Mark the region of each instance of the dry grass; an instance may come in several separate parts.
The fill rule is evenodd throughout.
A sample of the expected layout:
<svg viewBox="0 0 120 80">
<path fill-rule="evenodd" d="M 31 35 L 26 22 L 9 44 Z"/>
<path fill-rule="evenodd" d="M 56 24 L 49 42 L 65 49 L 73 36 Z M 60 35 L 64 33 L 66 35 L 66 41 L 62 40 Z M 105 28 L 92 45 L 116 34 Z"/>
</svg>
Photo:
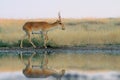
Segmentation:
<svg viewBox="0 0 120 80">
<path fill-rule="evenodd" d="M 51 41 L 57 45 L 58 46 L 77 46 L 89 44 L 119 44 L 120 42 L 120 36 L 119 38 L 120 32 L 120 20 L 119 18 L 109 19 L 94 19 L 88 18 L 86 19 L 63 19 L 63 21 L 65 25 L 66 29 L 65 31 L 60 30 L 58 30 L 62 28 L 60 28 L 53 31 L 50 31 L 48 34 L 50 42 Z M 25 20 L 5 19 L 0 19 L 0 40 L 4 41 L 5 42 L 9 42 L 11 43 L 18 42 L 18 40 L 20 40 L 24 34 L 23 30 L 22 32 L 22 27 L 25 22 L 30 21 L 44 21 L 53 22 L 56 20 L 54 19 L 43 19 Z M 36 35 L 32 36 L 35 37 L 39 39 L 40 37 L 38 35 L 34 36 Z"/>
<path fill-rule="evenodd" d="M 70 70 L 94 70 L 92 71 L 101 70 L 118 70 L 119 72 L 120 68 L 120 62 L 119 64 L 120 59 L 120 55 L 115 54 L 109 55 L 111 54 L 96 53 L 98 54 L 88 54 L 90 53 L 82 54 L 83 53 L 79 54 L 70 54 L 59 53 L 52 55 L 48 56 L 49 63 L 48 64 L 49 68 L 57 69 L 59 70 L 63 69 Z M 22 63 L 18 57 L 18 55 L 13 55 L 15 54 L 9 55 L 11 54 L 6 54 L 6 56 L 1 57 L 0 60 L 0 71 L 12 71 L 21 70 L 25 67 Z M 41 58 L 40 55 L 36 55 L 32 60 L 32 64 L 35 65 L 40 65 Z M 24 55 L 24 61 L 27 62 L 27 60 L 30 55 L 31 54 L 27 55 L 27 56 L 26 58 L 24 54 L 23 57 Z"/>
</svg>

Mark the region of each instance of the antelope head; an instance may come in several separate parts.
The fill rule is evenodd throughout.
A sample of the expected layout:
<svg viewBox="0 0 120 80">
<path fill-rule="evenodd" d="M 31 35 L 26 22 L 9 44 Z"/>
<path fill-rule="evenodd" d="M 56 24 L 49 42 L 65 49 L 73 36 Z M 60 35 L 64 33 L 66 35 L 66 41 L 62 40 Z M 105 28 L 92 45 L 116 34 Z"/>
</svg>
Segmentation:
<svg viewBox="0 0 120 80">
<path fill-rule="evenodd" d="M 61 24 L 62 30 L 65 30 L 64 24 L 62 23 L 61 18 L 60 11 L 58 14 L 58 20 L 56 21 L 60 26 Z"/>
</svg>

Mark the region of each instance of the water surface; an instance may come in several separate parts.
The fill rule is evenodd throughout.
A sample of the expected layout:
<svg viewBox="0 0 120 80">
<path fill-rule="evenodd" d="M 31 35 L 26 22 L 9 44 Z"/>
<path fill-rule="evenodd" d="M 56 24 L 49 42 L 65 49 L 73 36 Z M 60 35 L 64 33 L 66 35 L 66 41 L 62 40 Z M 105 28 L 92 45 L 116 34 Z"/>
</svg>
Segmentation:
<svg viewBox="0 0 120 80">
<path fill-rule="evenodd" d="M 48 66 L 53 69 L 59 70 L 64 69 L 66 70 L 66 74 L 63 76 L 62 80 L 120 80 L 120 60 L 120 51 L 118 50 L 83 50 L 85 51 L 77 50 L 65 50 L 63 51 L 36 51 L 36 55 L 33 57 L 32 62 L 33 65 L 40 65 L 43 57 L 43 54 L 47 52 L 47 56 L 49 61 Z M 25 66 L 24 65 L 21 61 L 20 59 L 20 55 L 18 54 L 22 53 L 23 54 L 23 58 L 26 63 L 27 63 L 27 60 L 32 53 L 34 53 L 34 51 L 23 51 L 7 52 L 2 52 L 4 51 L 0 52 L 0 80 L 56 80 L 56 79 L 52 77 L 44 78 L 27 78 L 23 75 L 22 70 L 23 70 Z"/>
</svg>

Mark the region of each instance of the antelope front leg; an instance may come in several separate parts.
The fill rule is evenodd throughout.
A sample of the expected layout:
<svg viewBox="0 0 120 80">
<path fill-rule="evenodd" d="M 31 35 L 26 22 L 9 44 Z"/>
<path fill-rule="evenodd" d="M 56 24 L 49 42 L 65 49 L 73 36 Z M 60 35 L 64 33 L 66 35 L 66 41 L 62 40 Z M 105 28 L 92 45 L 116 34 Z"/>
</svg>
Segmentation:
<svg viewBox="0 0 120 80">
<path fill-rule="evenodd" d="M 34 48 L 36 48 L 35 44 L 34 44 L 31 39 L 31 35 L 32 34 L 28 33 L 28 38 L 30 43 L 31 43 Z"/>
<path fill-rule="evenodd" d="M 31 67 L 32 67 L 31 62 L 31 60 L 36 53 L 35 52 L 29 57 L 28 61 L 28 65 L 26 66 Z"/>
<path fill-rule="evenodd" d="M 28 65 L 24 62 L 22 52 L 20 52 L 20 58 L 21 62 L 25 65 Z"/>
<path fill-rule="evenodd" d="M 23 48 L 23 38 L 24 40 L 27 36 L 27 34 L 25 34 L 21 40 L 20 47 L 21 48 Z"/>
<path fill-rule="evenodd" d="M 44 69 L 45 69 L 49 67 L 47 66 L 48 62 L 47 52 L 46 50 L 43 56 L 43 59 L 41 63 L 41 67 Z"/>
</svg>

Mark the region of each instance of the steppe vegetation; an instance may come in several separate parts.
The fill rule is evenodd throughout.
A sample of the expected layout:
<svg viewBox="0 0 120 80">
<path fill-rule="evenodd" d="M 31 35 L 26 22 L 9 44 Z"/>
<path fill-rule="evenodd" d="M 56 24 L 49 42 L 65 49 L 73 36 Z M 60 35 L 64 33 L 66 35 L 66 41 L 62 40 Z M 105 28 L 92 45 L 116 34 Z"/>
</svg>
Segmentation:
<svg viewBox="0 0 120 80">
<path fill-rule="evenodd" d="M 58 27 L 58 29 L 51 31 L 50 30 L 48 34 L 49 38 L 49 41 L 47 45 L 51 47 L 71 46 L 76 46 L 91 45 L 100 45 L 115 44 L 120 44 L 120 18 L 91 18 L 75 19 L 69 18 L 71 19 L 62 19 L 64 24 L 65 24 L 66 30 L 61 30 L 61 27 Z M 30 21 L 45 21 L 50 22 L 50 23 L 55 21 L 57 19 L 0 19 L 0 47 L 19 47 L 20 41 L 23 35 L 25 34 L 23 30 L 22 31 L 22 26 L 23 26 L 25 22 Z M 33 42 L 38 46 L 40 47 L 43 46 L 43 41 L 40 34 L 34 34 L 32 37 Z M 23 41 L 25 47 L 31 47 L 31 45 L 32 44 L 28 43 L 27 39 Z"/>
</svg>

